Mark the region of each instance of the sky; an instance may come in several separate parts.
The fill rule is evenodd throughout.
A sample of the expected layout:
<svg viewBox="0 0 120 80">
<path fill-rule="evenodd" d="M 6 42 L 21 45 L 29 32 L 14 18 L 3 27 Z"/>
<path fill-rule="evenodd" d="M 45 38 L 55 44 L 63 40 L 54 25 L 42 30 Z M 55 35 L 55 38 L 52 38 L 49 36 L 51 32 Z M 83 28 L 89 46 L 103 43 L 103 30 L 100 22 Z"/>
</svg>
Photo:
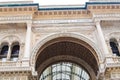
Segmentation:
<svg viewBox="0 0 120 80">
<path fill-rule="evenodd" d="M 83 4 L 89 0 L 33 0 L 35 4 L 36 3 L 39 3 L 39 5 L 76 5 Z M 26 1 L 24 0 L 0 0 L 0 2 L 4 2 L 13 1 Z M 25 0 L 27 1 L 29 0 Z"/>
</svg>

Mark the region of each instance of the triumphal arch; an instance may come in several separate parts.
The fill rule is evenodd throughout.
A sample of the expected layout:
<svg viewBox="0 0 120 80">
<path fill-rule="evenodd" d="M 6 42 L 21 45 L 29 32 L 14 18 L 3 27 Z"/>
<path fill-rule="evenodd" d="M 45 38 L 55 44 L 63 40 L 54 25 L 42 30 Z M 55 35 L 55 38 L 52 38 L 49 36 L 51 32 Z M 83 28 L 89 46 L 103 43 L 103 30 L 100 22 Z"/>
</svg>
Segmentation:
<svg viewBox="0 0 120 80">
<path fill-rule="evenodd" d="M 41 6 L 37 3 L 33 3 L 33 1 L 27 0 L 28 1 L 5 2 L 0 2 L 0 80 L 120 80 L 120 0 L 91 0 L 83 5 L 67 5 L 45 6 Z"/>
</svg>

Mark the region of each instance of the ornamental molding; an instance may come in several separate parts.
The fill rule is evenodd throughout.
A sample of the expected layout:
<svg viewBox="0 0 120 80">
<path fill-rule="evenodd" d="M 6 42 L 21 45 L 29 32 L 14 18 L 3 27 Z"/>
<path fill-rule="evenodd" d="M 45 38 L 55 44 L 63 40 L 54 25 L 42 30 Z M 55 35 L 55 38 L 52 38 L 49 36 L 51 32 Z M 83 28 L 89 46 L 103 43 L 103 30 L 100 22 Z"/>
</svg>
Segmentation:
<svg viewBox="0 0 120 80">
<path fill-rule="evenodd" d="M 0 21 L 15 21 L 28 20 L 32 20 L 32 16 L 30 15 L 17 15 L 13 16 L 0 16 Z"/>
<path fill-rule="evenodd" d="M 109 13 L 111 14 L 108 13 L 106 14 L 93 14 L 93 17 L 94 21 L 107 20 L 120 20 L 120 14 L 118 13 Z"/>
<path fill-rule="evenodd" d="M 68 23 L 79 23 L 88 22 L 92 22 L 94 20 L 90 19 L 65 19 L 67 20 L 63 19 L 58 19 L 54 20 L 35 20 L 34 19 L 33 24 L 55 24 Z"/>
<path fill-rule="evenodd" d="M 56 33 L 58 34 L 54 33 L 52 34 L 51 34 L 40 39 L 34 46 L 31 52 L 30 64 L 35 67 L 36 56 L 38 55 L 38 52 L 42 45 L 43 45 L 47 42 L 53 39 L 60 37 L 71 37 L 79 39 L 84 41 L 90 44 L 92 48 L 97 52 L 95 53 L 99 53 L 97 54 L 98 58 L 97 59 L 102 62 L 104 58 L 101 52 L 98 48 L 97 46 L 96 48 L 96 45 L 92 40 L 87 37 L 85 37 L 85 36 L 81 34 L 71 33 Z"/>
<path fill-rule="evenodd" d="M 31 71 L 31 68 L 29 67 L 8 67 L 10 66 L 7 67 L 3 66 L 5 67 L 1 66 L 0 68 L 0 72 L 11 71 Z"/>
<path fill-rule="evenodd" d="M 110 14 L 95 14 L 92 16 L 97 18 L 104 17 L 120 17 L 120 14 L 118 13 L 113 13 L 115 14 L 112 13 Z"/>
<path fill-rule="evenodd" d="M 116 68 L 117 70 L 116 66 L 117 67 L 120 69 L 119 65 L 120 67 L 120 58 L 115 55 L 112 57 L 107 57 L 106 59 L 106 63 L 105 61 L 106 65 L 106 68 Z"/>
<path fill-rule="evenodd" d="M 52 28 L 55 27 L 55 28 L 62 28 L 63 27 L 63 28 L 70 28 L 71 27 L 77 28 L 77 27 L 80 28 L 80 27 L 84 27 L 85 28 L 86 27 L 87 28 L 89 26 L 91 27 L 91 26 L 95 26 L 95 24 L 94 23 L 88 23 L 86 22 L 86 23 L 62 23 L 60 24 L 58 23 L 58 24 L 48 24 L 46 23 L 46 24 L 33 24 L 33 27 L 32 27 L 33 29 L 39 29 L 39 28 Z M 64 27 L 63 26 L 64 26 Z"/>
<path fill-rule="evenodd" d="M 57 27 L 59 26 L 54 26 L 50 25 L 52 26 L 48 26 L 44 27 L 43 26 L 39 27 L 41 26 L 32 28 L 32 31 L 35 33 L 59 33 L 57 32 L 62 33 L 73 32 L 77 33 L 86 34 L 86 36 L 89 35 L 94 31 L 95 31 L 95 27 L 93 26 L 75 26 L 77 25 L 71 26 L 63 26 L 65 27 L 61 26 Z"/>
<path fill-rule="evenodd" d="M 112 72 L 111 75 L 111 79 L 114 79 L 119 80 L 120 78 L 120 72 Z"/>
<path fill-rule="evenodd" d="M 106 68 L 106 70 L 105 75 L 107 80 L 119 80 L 120 78 L 120 68 L 118 67 L 112 66 L 114 67 L 110 67 Z"/>
<path fill-rule="evenodd" d="M 5 41 L 9 43 L 19 42 L 21 44 L 25 42 L 22 40 L 21 41 L 21 36 L 17 35 L 8 35 L 4 34 L 6 35 L 2 37 L 1 36 L 0 43 L 6 42 Z"/>
<path fill-rule="evenodd" d="M 82 9 L 76 10 L 71 10 L 67 9 L 69 10 L 59 10 L 61 11 L 57 10 L 58 11 L 47 10 L 35 12 L 36 17 L 37 16 L 46 15 L 91 15 L 91 12 L 87 10 L 80 10 Z"/>
<path fill-rule="evenodd" d="M 111 32 L 113 33 L 109 33 L 108 37 L 110 38 L 108 39 L 114 38 L 119 39 L 120 32 Z"/>
</svg>

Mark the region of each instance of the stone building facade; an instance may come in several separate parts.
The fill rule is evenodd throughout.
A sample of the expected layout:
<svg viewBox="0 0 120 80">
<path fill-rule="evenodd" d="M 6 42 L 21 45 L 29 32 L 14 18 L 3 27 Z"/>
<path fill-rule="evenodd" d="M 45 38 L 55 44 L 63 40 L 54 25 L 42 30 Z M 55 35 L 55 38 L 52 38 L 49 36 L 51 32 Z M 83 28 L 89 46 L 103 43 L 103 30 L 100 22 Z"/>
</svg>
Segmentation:
<svg viewBox="0 0 120 80">
<path fill-rule="evenodd" d="M 83 68 L 89 76 L 89 79 L 80 78 L 80 80 L 116 80 L 120 80 L 120 0 L 113 1 L 115 0 L 108 0 L 100 1 L 90 0 L 90 2 L 86 2 L 84 6 L 77 5 L 73 6 L 49 6 L 39 7 L 39 3 L 32 3 L 32 1 L 3 3 L 0 3 L 0 80 L 79 80 L 78 78 L 58 78 L 60 79 L 54 78 L 50 78 L 44 79 L 49 75 L 55 74 L 54 73 L 46 75 L 43 79 L 41 76 L 46 69 L 50 66 L 56 64 L 60 62 L 70 62 Z M 78 68 L 74 68 L 73 74 L 81 77 L 81 75 L 75 74 Z M 51 71 L 51 67 L 50 70 L 47 70 L 46 74 Z M 63 73 L 58 73 L 61 74 Z"/>
</svg>

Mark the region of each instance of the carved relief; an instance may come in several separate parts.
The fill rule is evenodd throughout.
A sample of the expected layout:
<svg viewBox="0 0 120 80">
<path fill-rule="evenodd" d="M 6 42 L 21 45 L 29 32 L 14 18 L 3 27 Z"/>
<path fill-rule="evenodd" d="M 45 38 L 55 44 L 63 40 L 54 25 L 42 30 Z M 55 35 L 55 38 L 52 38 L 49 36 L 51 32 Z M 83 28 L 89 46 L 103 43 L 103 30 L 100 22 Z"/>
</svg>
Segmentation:
<svg viewBox="0 0 120 80">
<path fill-rule="evenodd" d="M 32 76 L 31 72 L 29 71 L 14 71 L 10 72 L 0 72 L 0 80 L 37 80 L 37 76 Z"/>
<path fill-rule="evenodd" d="M 118 67 L 110 67 L 112 68 L 107 68 L 105 74 L 106 72 L 105 76 L 105 80 L 119 80 L 120 78 L 120 68 Z"/>
</svg>

